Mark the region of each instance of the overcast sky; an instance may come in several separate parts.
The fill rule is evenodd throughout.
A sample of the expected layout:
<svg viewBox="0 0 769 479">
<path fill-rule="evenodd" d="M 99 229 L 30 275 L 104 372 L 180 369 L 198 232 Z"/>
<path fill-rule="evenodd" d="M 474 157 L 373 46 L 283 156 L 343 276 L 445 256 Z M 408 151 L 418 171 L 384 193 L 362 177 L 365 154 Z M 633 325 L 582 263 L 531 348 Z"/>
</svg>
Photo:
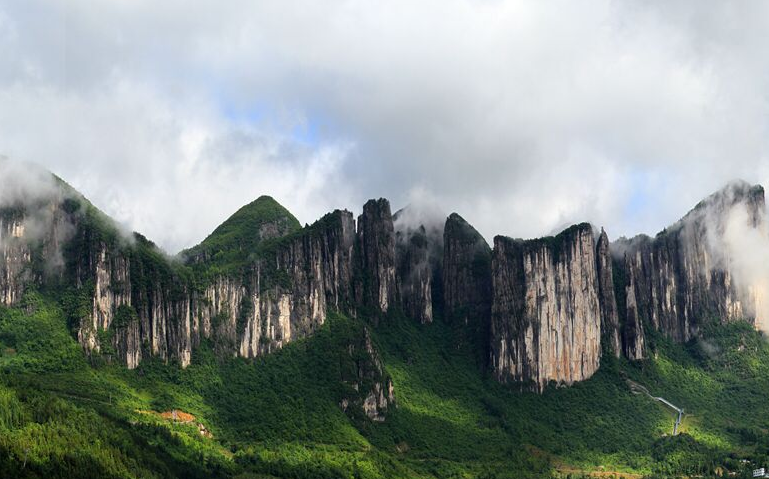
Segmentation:
<svg viewBox="0 0 769 479">
<path fill-rule="evenodd" d="M 521 238 L 543 235 L 572 222 L 589 221 L 606 228 L 611 237 L 655 232 L 685 214 L 697 201 L 735 177 L 764 185 L 769 179 L 769 2 L 568 1 L 288 1 L 0 0 L 0 155 L 41 164 L 70 182 L 103 210 L 173 252 L 197 243 L 240 206 L 265 193 L 273 196 L 306 223 L 337 207 L 359 212 L 366 198 L 385 196 L 396 209 L 410 202 L 459 212 L 489 239 L 498 233 Z"/>
</svg>

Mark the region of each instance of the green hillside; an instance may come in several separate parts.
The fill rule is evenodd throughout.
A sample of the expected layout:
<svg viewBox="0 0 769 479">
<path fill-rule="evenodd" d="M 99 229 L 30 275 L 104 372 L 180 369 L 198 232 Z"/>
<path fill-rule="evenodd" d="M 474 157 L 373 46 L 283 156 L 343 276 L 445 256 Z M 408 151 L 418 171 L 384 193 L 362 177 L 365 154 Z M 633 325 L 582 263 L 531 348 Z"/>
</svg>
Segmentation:
<svg viewBox="0 0 769 479">
<path fill-rule="evenodd" d="M 218 359 L 205 344 L 186 370 L 149 359 L 134 371 L 102 361 L 89 364 L 67 328 L 64 311 L 41 294 L 29 293 L 19 307 L 0 311 L 0 477 L 291 477 L 295 478 L 458 477 L 577 477 L 590 471 L 655 475 L 711 475 L 723 470 L 742 473 L 753 466 L 742 459 L 763 465 L 769 458 L 769 347 L 761 335 L 743 323 L 706 330 L 706 339 L 680 347 L 654 337 L 655 358 L 636 364 L 607 359 L 594 378 L 569 388 L 550 388 L 542 395 L 514 391 L 479 373 L 472 350 L 456 348 L 458 334 L 440 320 L 425 326 L 395 316 L 371 333 L 394 384 L 397 406 L 383 423 L 375 423 L 358 414 L 345 415 L 339 405 L 345 371 L 354 364 L 345 346 L 361 336 L 366 320 L 333 315 L 317 335 L 290 344 L 281 351 L 255 361 Z M 681 434 L 671 438 L 672 413 L 646 396 L 630 392 L 629 378 L 686 410 Z M 158 414 L 176 409 L 196 417 L 190 424 L 177 423 Z"/>
<path fill-rule="evenodd" d="M 198 245 L 180 253 L 188 262 L 201 263 L 226 271 L 239 268 L 259 255 L 260 246 L 265 242 L 282 237 L 300 230 L 301 226 L 298 220 L 285 208 L 270 196 L 261 196 L 252 202 L 242 207 L 220 225 Z"/>
</svg>

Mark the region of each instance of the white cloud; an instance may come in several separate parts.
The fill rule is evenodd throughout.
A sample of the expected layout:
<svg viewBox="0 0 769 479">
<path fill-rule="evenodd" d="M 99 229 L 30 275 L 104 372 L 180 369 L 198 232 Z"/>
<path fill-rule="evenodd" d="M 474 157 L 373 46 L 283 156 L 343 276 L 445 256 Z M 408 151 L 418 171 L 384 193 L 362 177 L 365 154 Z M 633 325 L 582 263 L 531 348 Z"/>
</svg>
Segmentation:
<svg viewBox="0 0 769 479">
<path fill-rule="evenodd" d="M 606 227 L 610 235 L 652 233 L 681 216 L 701 198 L 737 176 L 756 183 L 769 179 L 767 152 L 769 57 L 763 56 L 769 20 L 765 5 L 607 1 L 575 2 L 500 1 L 350 2 L 213 2 L 67 2 L 37 0 L 0 6 L 0 154 L 44 164 L 78 187 L 99 206 L 172 250 L 196 243 L 239 206 L 262 194 L 272 194 L 308 223 L 335 206 L 356 209 L 369 197 L 388 196 L 396 209 L 408 202 L 414 190 L 461 214 L 489 238 L 497 233 L 523 237 L 546 234 L 566 223 L 588 220 Z"/>
</svg>

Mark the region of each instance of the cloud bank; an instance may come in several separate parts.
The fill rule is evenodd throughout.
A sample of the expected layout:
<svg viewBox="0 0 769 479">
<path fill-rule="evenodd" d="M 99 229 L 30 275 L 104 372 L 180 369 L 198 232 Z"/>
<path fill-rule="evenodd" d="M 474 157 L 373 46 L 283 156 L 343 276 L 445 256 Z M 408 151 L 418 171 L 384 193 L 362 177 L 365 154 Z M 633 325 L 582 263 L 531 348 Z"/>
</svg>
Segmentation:
<svg viewBox="0 0 769 479">
<path fill-rule="evenodd" d="M 0 155 L 40 163 L 66 179 L 105 211 L 173 252 L 197 243 L 237 208 L 262 194 L 271 194 L 306 223 L 339 206 L 357 210 L 367 198 L 386 196 L 396 209 L 422 196 L 462 215 L 489 239 L 496 233 L 525 238 L 546 234 L 568 223 L 588 220 L 606 228 L 611 237 L 656 232 L 733 177 L 766 184 L 769 179 L 769 87 L 769 57 L 763 54 L 769 30 L 769 6 L 763 3 L 590 1 L 580 3 L 557 1 L 302 2 L 189 2 L 33 0 L 0 4 Z"/>
</svg>

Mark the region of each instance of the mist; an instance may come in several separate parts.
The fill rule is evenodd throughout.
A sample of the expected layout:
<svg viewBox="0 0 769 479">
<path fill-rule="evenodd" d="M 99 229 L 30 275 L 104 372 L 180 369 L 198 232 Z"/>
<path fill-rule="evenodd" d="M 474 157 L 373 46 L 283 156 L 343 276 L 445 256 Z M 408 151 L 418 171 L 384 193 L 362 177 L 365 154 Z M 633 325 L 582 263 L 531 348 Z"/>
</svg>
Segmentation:
<svg viewBox="0 0 769 479">
<path fill-rule="evenodd" d="M 765 208 L 760 211 L 760 219 L 755 225 L 746 205 L 736 205 L 729 211 L 725 224 L 723 239 L 723 246 L 728 259 L 728 267 L 735 283 L 743 298 L 747 301 L 753 303 L 749 307 L 755 310 L 755 321 L 756 327 L 765 332 L 769 332 L 769 264 L 769 226 L 766 221 L 766 212 Z"/>
<path fill-rule="evenodd" d="M 676 220 L 687 208 L 731 178 L 742 177 L 754 183 L 769 179 L 766 31 L 768 5 L 688 2 L 664 8 L 657 2 L 488 2 L 448 1 L 355 3 L 340 1 L 295 5 L 290 2 L 199 1 L 193 9 L 185 3 L 105 2 L 30 0 L 0 4 L 0 155 L 37 162 L 68 181 L 105 212 L 173 252 L 197 244 L 234 211 L 265 193 L 274 197 L 306 224 L 336 208 L 351 208 L 373 197 L 386 197 L 394 204 L 409 204 L 412 191 L 420 188 L 450 211 L 457 211 L 490 241 L 496 233 L 512 237 L 540 237 L 564 225 L 590 220 L 613 235 L 651 234 Z"/>
</svg>

